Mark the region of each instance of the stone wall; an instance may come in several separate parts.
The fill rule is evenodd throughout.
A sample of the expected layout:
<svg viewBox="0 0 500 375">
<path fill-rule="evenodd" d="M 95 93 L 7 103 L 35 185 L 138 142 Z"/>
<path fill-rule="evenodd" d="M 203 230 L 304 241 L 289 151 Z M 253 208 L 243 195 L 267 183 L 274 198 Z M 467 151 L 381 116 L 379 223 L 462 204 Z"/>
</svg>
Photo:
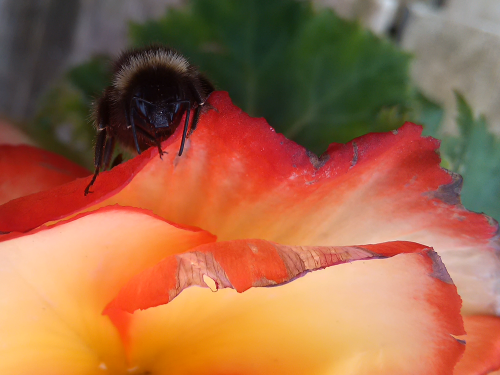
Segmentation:
<svg viewBox="0 0 500 375">
<path fill-rule="evenodd" d="M 183 0 L 36 0 L 0 0 L 0 116 L 9 118 L 16 121 L 22 121 L 31 117 L 35 113 L 39 99 L 54 80 L 58 78 L 71 65 L 85 60 L 93 54 L 101 52 L 116 54 L 126 46 L 127 38 L 127 24 L 130 20 L 141 21 L 163 15 L 168 6 L 178 6 Z"/>
<path fill-rule="evenodd" d="M 446 127 L 453 132 L 455 109 L 453 90 L 459 89 L 471 103 L 475 110 L 485 114 L 493 128 L 500 133 L 500 48 L 500 0 L 315 0 L 317 6 L 330 6 L 344 17 L 358 20 L 378 34 L 389 33 L 415 56 L 412 72 L 415 83 L 426 94 L 447 108 Z M 180 6 L 186 0 L 47 0 L 41 1 L 19 0 L 0 0 L 0 116 L 6 116 L 16 120 L 25 120 L 34 114 L 39 98 L 46 90 L 69 66 L 83 61 L 93 54 L 101 52 L 115 54 L 127 46 L 127 24 L 130 20 L 141 21 L 162 16 L 169 6 Z"/>
<path fill-rule="evenodd" d="M 452 133 L 455 129 L 456 106 L 453 91 L 458 89 L 469 102 L 474 110 L 485 115 L 493 131 L 500 134 L 500 0 L 450 0 L 445 7 L 438 10 L 421 3 L 413 4 L 410 8 L 409 17 L 403 33 L 402 46 L 414 54 L 415 58 L 412 68 L 412 75 L 415 83 L 423 92 L 436 101 L 444 105 L 446 110 L 445 128 Z"/>
</svg>

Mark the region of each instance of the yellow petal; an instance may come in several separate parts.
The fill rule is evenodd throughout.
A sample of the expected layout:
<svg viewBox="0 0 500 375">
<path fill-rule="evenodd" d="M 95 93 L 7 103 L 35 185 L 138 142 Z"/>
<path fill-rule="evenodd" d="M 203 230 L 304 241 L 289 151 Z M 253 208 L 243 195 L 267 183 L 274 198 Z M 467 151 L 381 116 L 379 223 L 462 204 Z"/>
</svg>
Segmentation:
<svg viewBox="0 0 500 375">
<path fill-rule="evenodd" d="M 203 245 L 177 258 L 178 270 L 161 275 L 157 272 L 144 271 L 145 277 L 152 277 L 150 284 L 140 274 L 135 278 L 139 283 L 138 294 L 145 293 L 155 300 L 155 293 L 149 295 L 148 285 L 154 285 L 159 292 L 171 296 L 180 291 L 180 295 L 166 305 L 135 312 L 131 317 L 129 355 L 134 374 L 265 374 L 420 375 L 451 375 L 455 364 L 466 348 L 451 335 L 463 334 L 462 322 L 459 314 L 460 300 L 439 259 L 433 251 L 397 255 L 388 259 L 362 260 L 330 267 L 309 273 L 284 285 L 269 288 L 253 287 L 240 294 L 232 289 L 223 289 L 213 292 L 207 288 L 192 287 L 182 290 L 195 282 L 204 285 L 198 274 L 212 268 L 214 278 L 219 284 L 244 290 L 249 281 L 262 285 L 274 284 L 282 270 L 291 277 L 289 266 L 302 264 L 291 257 L 279 266 L 280 259 L 286 252 L 282 246 L 266 245 L 265 241 L 247 240 Z M 321 252 L 307 248 L 289 247 L 292 253 L 302 255 L 311 261 L 322 254 L 331 254 L 335 264 L 340 254 L 365 257 L 362 248 L 326 249 Z M 384 253 L 387 244 L 369 246 L 371 251 Z M 273 249 L 281 255 L 267 257 L 259 253 Z M 246 246 L 246 254 L 240 251 L 241 242 L 251 242 L 252 246 Z M 278 273 L 270 264 L 282 269 Z M 398 244 L 390 244 L 392 252 Z M 127 291 L 126 298 L 130 299 L 132 294 Z M 415 248 L 423 248 L 417 244 L 411 244 Z M 253 262 L 248 257 L 254 253 Z M 234 252 L 227 251 L 232 245 Z"/>
<path fill-rule="evenodd" d="M 43 228 L 23 236 L 13 235 L 1 237 L 0 250 L 0 374 L 102 374 L 105 369 L 125 374 L 127 366 L 120 336 L 108 317 L 101 314 L 102 310 L 131 276 L 154 264 L 167 255 L 185 251 L 194 246 L 215 240 L 213 235 L 203 231 L 175 226 L 147 212 L 137 209 L 117 207 L 108 207 L 67 222 L 62 222 L 48 229 Z"/>
</svg>

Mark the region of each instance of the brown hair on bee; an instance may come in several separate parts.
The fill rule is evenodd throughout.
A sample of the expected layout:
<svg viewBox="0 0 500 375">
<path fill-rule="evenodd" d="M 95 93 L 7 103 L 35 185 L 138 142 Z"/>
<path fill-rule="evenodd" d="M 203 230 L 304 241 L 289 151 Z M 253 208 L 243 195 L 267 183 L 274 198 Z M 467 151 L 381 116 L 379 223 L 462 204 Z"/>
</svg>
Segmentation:
<svg viewBox="0 0 500 375">
<path fill-rule="evenodd" d="M 186 114 L 179 155 L 181 157 L 188 132 L 190 113 L 194 110 L 191 132 L 195 130 L 201 111 L 214 87 L 207 79 L 180 54 L 172 48 L 157 45 L 144 48 L 131 50 L 123 53 L 114 64 L 113 79 L 112 84 L 105 89 L 101 98 L 96 101 L 93 111 L 93 118 L 97 133 L 94 162 L 95 170 L 92 180 L 84 191 L 87 196 L 101 169 L 108 169 L 117 140 L 121 144 L 140 153 L 151 146 L 157 146 L 161 157 L 162 153 L 161 142 L 171 136 L 180 124 L 183 115 Z"/>
</svg>

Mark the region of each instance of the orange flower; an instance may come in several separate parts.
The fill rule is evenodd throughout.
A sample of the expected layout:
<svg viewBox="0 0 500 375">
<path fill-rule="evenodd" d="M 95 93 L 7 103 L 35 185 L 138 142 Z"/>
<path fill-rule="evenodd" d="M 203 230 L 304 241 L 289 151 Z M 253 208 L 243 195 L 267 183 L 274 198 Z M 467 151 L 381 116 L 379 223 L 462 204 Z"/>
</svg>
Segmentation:
<svg viewBox="0 0 500 375">
<path fill-rule="evenodd" d="M 28 197 L 11 185 L 9 198 L 20 196 L 0 206 L 0 231 L 7 233 L 0 238 L 0 371 L 7 374 L 111 373 L 236 374 L 451 374 L 465 347 L 455 336 L 464 335 L 458 294 L 438 255 L 416 241 L 433 247 L 443 259 L 464 300 L 462 312 L 488 314 L 500 311 L 498 296 L 499 271 L 497 227 L 484 216 L 467 211 L 458 204 L 459 178 L 439 168 L 438 141 L 420 136 L 420 127 L 408 123 L 397 132 L 367 135 L 345 145 L 333 144 L 320 159 L 272 130 L 264 120 L 251 118 L 232 105 L 226 93 L 213 93 L 208 111 L 187 143 L 182 157 L 177 156 L 179 132 L 162 144 L 167 153 L 160 159 L 155 148 L 99 176 L 89 196 L 82 195 L 90 177 L 54 182 L 48 191 L 43 181 L 32 184 Z M 15 156 L 10 155 L 8 165 L 39 164 L 36 150 L 26 148 Z M 4 182 L 29 173 L 18 169 L 3 174 Z M 60 160 L 52 159 L 46 170 L 59 170 Z M 210 286 L 218 292 L 187 286 Z M 0 157 L 8 146 L 0 146 Z"/>
</svg>

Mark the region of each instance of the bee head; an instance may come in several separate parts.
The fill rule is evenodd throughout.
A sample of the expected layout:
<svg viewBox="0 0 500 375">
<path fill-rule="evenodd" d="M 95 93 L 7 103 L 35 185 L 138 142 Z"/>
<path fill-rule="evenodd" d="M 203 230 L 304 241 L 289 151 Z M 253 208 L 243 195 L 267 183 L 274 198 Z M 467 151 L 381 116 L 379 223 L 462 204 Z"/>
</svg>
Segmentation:
<svg viewBox="0 0 500 375">
<path fill-rule="evenodd" d="M 156 128 L 165 128 L 170 126 L 176 121 L 179 114 L 182 114 L 183 105 L 186 100 L 180 100 L 178 90 L 176 87 L 166 87 L 154 86 L 147 89 L 135 95 L 133 99 L 133 106 L 139 117 L 144 121 Z"/>
</svg>

